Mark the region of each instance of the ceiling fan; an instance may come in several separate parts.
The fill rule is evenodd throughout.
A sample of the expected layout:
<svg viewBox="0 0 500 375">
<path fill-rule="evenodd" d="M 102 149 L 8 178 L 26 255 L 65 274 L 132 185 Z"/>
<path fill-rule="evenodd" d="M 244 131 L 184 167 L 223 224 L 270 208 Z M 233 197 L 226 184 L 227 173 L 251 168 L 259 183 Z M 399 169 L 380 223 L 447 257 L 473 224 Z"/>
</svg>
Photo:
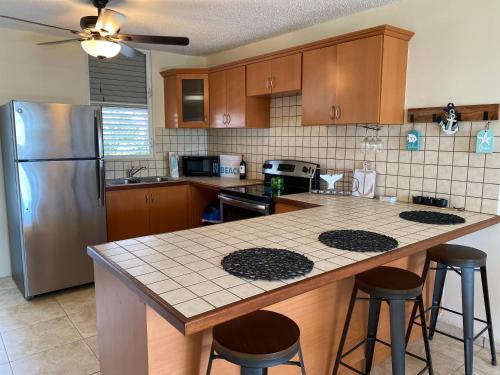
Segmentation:
<svg viewBox="0 0 500 375">
<path fill-rule="evenodd" d="M 98 9 L 98 16 L 85 16 L 80 19 L 80 26 L 82 30 L 74 30 L 70 29 L 4 15 L 0 15 L 1 18 L 68 31 L 75 35 L 75 38 L 63 40 L 41 43 L 36 43 L 39 45 L 50 45 L 74 42 L 80 42 L 82 47 L 86 53 L 99 59 L 111 58 L 115 56 L 119 53 L 127 57 L 136 57 L 144 54 L 126 43 L 127 42 L 185 46 L 189 44 L 189 39 L 185 37 L 126 34 L 119 33 L 122 25 L 126 19 L 125 15 L 116 11 L 105 8 L 109 0 L 91 0 L 92 4 Z"/>
</svg>

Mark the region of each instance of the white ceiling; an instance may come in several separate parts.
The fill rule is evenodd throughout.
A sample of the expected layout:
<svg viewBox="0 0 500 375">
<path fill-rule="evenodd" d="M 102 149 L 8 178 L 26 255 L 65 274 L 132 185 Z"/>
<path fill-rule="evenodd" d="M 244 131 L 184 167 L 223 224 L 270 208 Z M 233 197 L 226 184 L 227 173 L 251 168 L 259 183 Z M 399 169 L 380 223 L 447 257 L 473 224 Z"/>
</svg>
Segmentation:
<svg viewBox="0 0 500 375">
<path fill-rule="evenodd" d="M 126 14 L 128 18 L 121 30 L 125 33 L 188 36 L 192 43 L 187 47 L 151 47 L 168 51 L 196 55 L 203 55 L 234 47 L 357 12 L 362 10 L 387 4 L 395 0 L 110 0 L 108 7 Z M 0 14 L 7 15 L 79 30 L 79 19 L 83 16 L 96 14 L 96 9 L 91 5 L 90 0 L 0 0 Z M 0 19 L 0 26 L 49 32 L 55 35 L 72 37 L 69 33 L 41 27 L 27 27 L 23 24 Z"/>
</svg>

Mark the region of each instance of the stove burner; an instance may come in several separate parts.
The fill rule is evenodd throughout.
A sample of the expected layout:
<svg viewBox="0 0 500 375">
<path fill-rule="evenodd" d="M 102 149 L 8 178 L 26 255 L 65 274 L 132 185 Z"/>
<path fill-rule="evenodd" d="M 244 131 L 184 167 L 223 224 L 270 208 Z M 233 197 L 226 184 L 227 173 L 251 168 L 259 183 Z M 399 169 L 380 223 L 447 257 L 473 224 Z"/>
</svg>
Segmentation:
<svg viewBox="0 0 500 375">
<path fill-rule="evenodd" d="M 224 270 L 235 276 L 248 279 L 272 281 L 288 279 L 299 277 L 308 273 L 312 270 L 314 263 L 306 257 L 298 253 L 284 249 L 262 248 L 249 248 L 231 253 L 222 259 L 221 264 Z"/>
<path fill-rule="evenodd" d="M 399 244 L 398 241 L 391 237 L 373 232 L 358 230 L 335 230 L 322 233 L 319 236 L 319 241 L 328 246 L 343 250 L 346 250 L 358 252 L 383 252 L 397 248 Z"/>
<path fill-rule="evenodd" d="M 415 222 L 426 224 L 443 225 L 451 225 L 462 224 L 466 222 L 465 219 L 457 215 L 438 212 L 430 211 L 406 211 L 399 214 L 402 219 L 410 221 Z"/>
</svg>

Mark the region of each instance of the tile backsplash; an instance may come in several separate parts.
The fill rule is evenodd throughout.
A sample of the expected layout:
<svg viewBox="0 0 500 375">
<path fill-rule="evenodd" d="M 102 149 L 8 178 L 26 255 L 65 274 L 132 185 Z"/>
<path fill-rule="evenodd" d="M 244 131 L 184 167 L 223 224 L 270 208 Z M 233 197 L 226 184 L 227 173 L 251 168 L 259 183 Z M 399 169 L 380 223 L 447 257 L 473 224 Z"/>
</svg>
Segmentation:
<svg viewBox="0 0 500 375">
<path fill-rule="evenodd" d="M 498 213 L 499 203 L 500 167 L 500 152 L 484 155 L 475 153 L 476 133 L 486 125 L 482 122 L 468 123 L 462 122 L 458 133 L 453 136 L 446 136 L 436 124 L 415 124 L 415 128 L 421 132 L 421 151 L 406 151 L 405 146 L 407 133 L 414 124 L 384 126 L 379 135 L 386 148 L 380 153 L 362 150 L 359 146 L 366 133 L 365 129 L 359 126 L 301 126 L 301 96 L 273 98 L 271 105 L 271 129 L 212 129 L 208 131 L 208 152 L 213 154 L 226 153 L 244 154 L 247 160 L 250 178 L 259 178 L 262 162 L 267 159 L 282 158 L 298 159 L 319 163 L 321 167 L 343 169 L 361 168 L 364 160 L 370 161 L 370 168 L 378 171 L 376 195 L 396 195 L 400 201 L 408 202 L 413 195 L 424 195 L 449 199 L 451 207 L 464 207 L 468 210 L 487 213 Z M 490 126 L 496 133 L 500 135 L 500 122 L 492 122 Z"/>
<path fill-rule="evenodd" d="M 176 152 L 180 155 L 206 155 L 208 151 L 207 146 L 207 131 L 204 129 L 175 129 L 155 128 L 154 141 L 154 158 L 148 159 L 118 159 L 106 161 L 106 178 L 109 179 L 125 177 L 127 172 L 132 166 L 137 167 L 143 166 L 148 169 L 141 171 L 137 174 L 138 177 L 157 176 L 162 176 L 166 175 L 168 167 L 168 152 Z"/>
<path fill-rule="evenodd" d="M 449 199 L 452 207 L 464 207 L 468 210 L 493 214 L 499 211 L 500 151 L 487 155 L 475 153 L 476 133 L 486 125 L 482 122 L 469 123 L 461 121 L 459 132 L 453 136 L 446 136 L 436 124 L 415 124 L 421 135 L 421 151 L 405 151 L 406 133 L 412 128 L 413 124 L 383 126 L 379 134 L 385 146 L 383 151 L 378 153 L 372 150 L 362 150 L 359 146 L 366 133 L 365 129 L 360 126 L 301 126 L 301 96 L 272 98 L 271 105 L 271 127 L 267 129 L 155 129 L 155 158 L 151 160 L 113 161 L 106 162 L 107 178 L 122 178 L 130 166 L 149 166 L 141 175 L 163 175 L 167 172 L 166 153 L 173 150 L 181 155 L 189 154 L 197 155 L 229 153 L 245 155 L 249 178 L 261 178 L 261 165 L 266 159 L 285 158 L 304 160 L 319 163 L 322 168 L 351 169 L 360 168 L 364 160 L 370 161 L 370 168 L 377 170 L 377 195 L 396 195 L 400 201 L 409 201 L 413 195 L 424 195 Z M 500 122 L 492 122 L 491 127 L 496 134 L 500 134 Z"/>
</svg>

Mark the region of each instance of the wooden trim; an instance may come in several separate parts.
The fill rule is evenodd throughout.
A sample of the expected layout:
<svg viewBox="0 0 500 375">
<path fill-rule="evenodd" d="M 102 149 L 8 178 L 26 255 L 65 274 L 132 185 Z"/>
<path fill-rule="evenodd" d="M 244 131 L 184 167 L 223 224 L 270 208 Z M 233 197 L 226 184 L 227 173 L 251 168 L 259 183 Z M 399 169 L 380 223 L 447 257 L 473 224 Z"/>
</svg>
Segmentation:
<svg viewBox="0 0 500 375">
<path fill-rule="evenodd" d="M 335 281 L 350 277 L 367 270 L 426 250 L 432 247 L 480 230 L 491 226 L 500 223 L 500 216 L 496 216 L 486 220 L 463 227 L 386 253 L 303 280 L 267 292 L 190 318 L 184 316 L 133 277 L 118 267 L 115 263 L 104 257 L 92 247 L 88 247 L 87 252 L 95 261 L 114 273 L 159 314 L 185 335 L 199 332 L 221 323 L 298 295 L 320 287 Z"/>
<path fill-rule="evenodd" d="M 494 121 L 499 119 L 499 110 L 500 104 L 483 104 L 479 105 L 473 105 L 455 106 L 456 113 L 460 116 L 459 121 L 488 121 L 486 120 Z M 437 118 L 444 115 L 443 108 L 447 106 L 445 104 L 441 107 L 411 108 L 407 112 L 407 122 L 421 122 L 429 123 L 434 122 L 433 115 Z M 485 111 L 489 113 L 489 118 L 485 120 L 484 115 Z"/>
<path fill-rule="evenodd" d="M 163 182 L 145 183 L 126 184 L 120 185 L 112 185 L 106 186 L 106 191 L 116 191 L 121 190 L 140 189 L 153 188 L 179 185 L 188 185 L 193 183 L 187 180 L 183 180 L 181 181 L 167 181 Z"/>
<path fill-rule="evenodd" d="M 400 39 L 405 41 L 409 41 L 413 37 L 414 33 L 404 29 L 389 25 L 381 25 L 376 27 L 366 29 L 328 38 L 301 45 L 256 56 L 236 61 L 215 66 L 208 68 L 210 72 L 222 70 L 232 67 L 249 64 L 286 56 L 311 50 L 338 44 L 358 39 L 379 35 L 385 35 Z"/>
</svg>

